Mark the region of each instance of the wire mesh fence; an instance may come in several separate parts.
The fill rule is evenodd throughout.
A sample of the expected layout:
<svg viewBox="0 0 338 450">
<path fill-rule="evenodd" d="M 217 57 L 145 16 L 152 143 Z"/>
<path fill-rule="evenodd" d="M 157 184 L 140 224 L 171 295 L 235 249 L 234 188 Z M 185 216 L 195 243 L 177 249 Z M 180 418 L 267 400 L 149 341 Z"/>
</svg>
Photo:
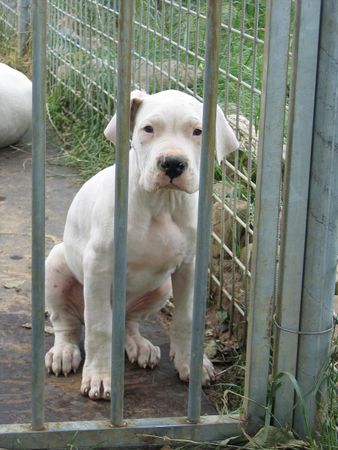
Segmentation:
<svg viewBox="0 0 338 450">
<path fill-rule="evenodd" d="M 13 44 L 13 37 L 17 30 L 17 0 L 0 0 L 0 29 L 1 45 L 4 46 L 9 44 L 9 43 Z"/>
<path fill-rule="evenodd" d="M 245 337 L 247 308 L 250 292 L 252 251 L 254 231 L 256 240 L 248 338 L 246 377 L 245 408 L 249 422 L 263 415 L 260 405 L 266 404 L 268 378 L 271 374 L 270 362 L 272 335 L 292 332 L 293 338 L 286 334 L 288 344 L 277 342 L 273 354 L 276 370 L 297 374 L 297 361 L 308 357 L 316 346 L 300 348 L 297 342 L 300 334 L 320 336 L 332 329 L 320 324 L 312 310 L 312 303 L 304 297 L 303 275 L 306 259 L 311 260 L 316 252 L 305 253 L 304 241 L 312 249 L 319 238 L 307 237 L 307 190 L 302 180 L 314 181 L 304 167 L 304 153 L 310 159 L 313 134 L 313 112 L 318 79 L 316 58 L 317 52 L 319 25 L 321 18 L 319 3 L 309 1 L 310 8 L 302 8 L 303 2 L 268 2 L 269 9 L 263 0 L 231 0 L 223 2 L 218 92 L 218 103 L 225 112 L 241 143 L 241 148 L 215 168 L 213 203 L 214 214 L 209 269 L 210 295 L 219 323 L 241 340 Z M 49 92 L 62 98 L 61 113 L 91 130 L 99 129 L 98 147 L 106 146 L 102 131 L 116 108 L 117 59 L 119 4 L 118 0 L 49 0 L 47 60 L 49 77 Z M 202 100 L 205 59 L 206 2 L 197 0 L 139 0 L 136 4 L 132 58 L 132 88 L 143 89 L 150 93 L 165 89 L 180 89 Z M 12 42 L 17 30 L 17 1 L 0 0 L 0 32 L 4 45 Z M 288 229 L 288 214 L 297 204 L 290 200 L 295 194 L 303 212 L 298 231 Z M 278 396 L 282 401 L 281 412 L 293 416 L 294 394 L 291 388 L 286 397 L 280 389 Z M 260 112 L 264 38 L 270 44 L 265 47 L 264 111 Z M 261 209 L 260 225 L 253 230 L 255 194 Z M 311 319 L 301 320 L 307 300 L 310 306 Z M 295 114 L 302 126 L 292 119 L 299 106 L 309 114 Z M 290 172 L 298 160 L 301 176 Z M 258 160 L 258 123 L 261 115 L 260 147 Z M 293 270 L 295 254 L 299 260 L 297 272 Z M 336 48 L 328 33 L 326 45 Z M 284 287 L 289 287 L 298 292 L 287 295 Z M 304 129 L 308 132 L 308 141 L 304 148 Z M 266 37 L 263 32 L 265 18 L 268 24 Z M 295 362 L 292 368 L 285 367 L 293 358 Z M 260 173 L 256 194 L 256 171 Z M 291 318 L 295 323 L 291 331 L 288 326 Z M 280 247 L 281 263 L 276 265 Z M 285 219 L 279 230 L 280 215 Z M 323 303 L 329 304 L 329 298 L 323 296 Z M 276 401 L 275 414 L 280 414 Z M 323 269 L 317 271 L 325 278 Z M 313 324 L 320 329 L 313 332 Z M 300 40 L 302 33 L 308 38 Z M 279 304 L 272 304 L 277 297 Z M 286 423 L 292 424 L 292 416 Z M 325 178 L 324 168 L 320 175 Z M 311 84 L 305 82 L 310 76 Z M 298 309 L 295 313 L 294 299 Z"/>
<path fill-rule="evenodd" d="M 210 295 L 216 303 L 220 320 L 228 323 L 231 331 L 238 330 L 240 337 L 244 335 L 245 312 L 249 293 L 250 275 L 250 259 L 252 243 L 254 210 L 253 206 L 255 186 L 257 134 L 261 88 L 265 7 L 264 2 L 255 1 L 245 2 L 235 0 L 224 3 L 222 13 L 221 50 L 219 73 L 218 102 L 223 109 L 241 141 L 241 149 L 215 170 L 214 213 L 214 228 L 212 234 L 212 251 L 210 263 Z M 117 61 L 117 38 L 119 9 L 117 1 L 80 1 L 61 0 L 49 2 L 48 47 L 50 90 L 61 88 L 69 110 L 75 117 L 86 108 L 88 121 L 95 125 L 107 120 L 115 110 Z M 206 1 L 178 1 L 136 1 L 134 28 L 134 45 L 132 57 L 132 86 L 150 93 L 165 89 L 180 89 L 202 100 L 204 66 L 205 62 Z"/>
<path fill-rule="evenodd" d="M 222 13 L 221 46 L 218 91 L 218 101 L 241 142 L 241 148 L 215 169 L 214 210 L 214 225 L 212 233 L 209 280 L 210 296 L 215 305 L 219 321 L 223 323 L 242 340 L 245 334 L 246 306 L 248 301 L 250 281 L 250 262 L 252 246 L 256 168 L 256 157 L 260 104 L 264 35 L 265 2 L 257 0 L 232 0 L 223 4 Z M 115 110 L 117 67 L 117 45 L 119 6 L 118 0 L 49 0 L 47 53 L 48 59 L 49 91 L 63 97 L 63 110 L 75 119 L 86 121 L 86 126 L 99 128 L 100 132 Z M 203 93 L 203 77 L 205 60 L 206 2 L 198 0 L 150 0 L 137 1 L 134 22 L 134 45 L 132 55 L 132 87 L 151 93 L 166 89 L 176 89 L 183 90 L 201 100 Z M 16 25 L 16 1 L 1 0 L 0 33 L 9 40 Z"/>
</svg>

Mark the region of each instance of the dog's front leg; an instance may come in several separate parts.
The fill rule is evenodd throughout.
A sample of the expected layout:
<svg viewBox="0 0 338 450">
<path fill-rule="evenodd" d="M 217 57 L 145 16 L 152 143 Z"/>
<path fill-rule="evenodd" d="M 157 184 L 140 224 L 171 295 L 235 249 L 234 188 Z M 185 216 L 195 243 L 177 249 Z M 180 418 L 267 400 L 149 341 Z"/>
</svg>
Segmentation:
<svg viewBox="0 0 338 450">
<path fill-rule="evenodd" d="M 94 400 L 101 399 L 110 399 L 111 393 L 111 347 L 112 325 L 111 294 L 112 271 L 111 266 L 106 259 L 92 252 L 84 259 L 84 291 L 85 309 L 84 313 L 85 329 L 85 361 L 83 369 L 81 388 L 81 393 L 88 396 Z"/>
<path fill-rule="evenodd" d="M 194 263 L 188 263 L 181 266 L 172 276 L 173 293 L 175 306 L 170 335 L 170 356 L 173 360 L 176 368 L 182 381 L 189 381 L 190 373 L 190 362 L 191 348 L 192 326 L 193 293 Z M 203 361 L 202 385 L 208 385 L 215 377 L 214 369 L 212 364 L 204 354 Z"/>
</svg>

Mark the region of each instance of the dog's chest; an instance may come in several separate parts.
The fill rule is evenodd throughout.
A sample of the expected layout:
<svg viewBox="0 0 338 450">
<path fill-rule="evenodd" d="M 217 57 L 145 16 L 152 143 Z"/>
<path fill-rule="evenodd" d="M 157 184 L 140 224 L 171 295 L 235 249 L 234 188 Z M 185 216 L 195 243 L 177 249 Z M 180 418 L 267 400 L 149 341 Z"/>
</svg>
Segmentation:
<svg viewBox="0 0 338 450">
<path fill-rule="evenodd" d="M 152 219 L 148 222 L 139 223 L 137 232 L 128 233 L 128 268 L 129 278 L 136 278 L 140 280 L 143 275 L 146 279 L 153 278 L 151 279 L 161 278 L 173 272 L 180 265 L 184 262 L 192 259 L 194 252 L 194 231 L 192 227 L 183 226 L 175 221 L 170 214 L 163 213 Z"/>
</svg>

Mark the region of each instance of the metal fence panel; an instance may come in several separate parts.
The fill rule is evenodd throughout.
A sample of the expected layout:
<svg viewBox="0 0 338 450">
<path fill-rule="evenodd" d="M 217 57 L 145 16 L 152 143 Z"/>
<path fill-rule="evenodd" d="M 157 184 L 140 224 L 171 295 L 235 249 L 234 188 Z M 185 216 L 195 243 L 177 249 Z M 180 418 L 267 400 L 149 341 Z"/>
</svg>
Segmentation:
<svg viewBox="0 0 338 450">
<path fill-rule="evenodd" d="M 173 437 L 185 434 L 199 436 L 203 428 L 203 423 L 207 425 L 203 439 L 218 439 L 238 431 L 239 417 L 229 418 L 200 419 L 198 425 L 170 419 L 154 420 L 128 421 L 128 429 L 111 427 L 97 422 L 85 423 L 76 423 L 71 426 L 67 423 L 49 424 L 44 428 L 43 405 L 44 372 L 43 367 L 43 338 L 44 306 L 44 261 L 44 172 L 45 150 L 45 63 L 46 55 L 44 45 L 46 38 L 46 2 L 38 4 L 38 0 L 33 0 L 32 8 L 33 16 L 33 60 L 34 68 L 33 79 L 34 87 L 33 94 L 34 98 L 33 113 L 34 117 L 33 152 L 33 325 L 33 383 L 32 432 L 26 433 L 26 426 L 0 426 L 1 441 L 13 448 L 20 439 L 25 439 L 25 444 L 37 448 L 45 447 L 47 438 L 49 448 L 59 446 L 61 442 L 67 439 L 76 426 L 78 436 L 85 439 L 85 446 L 94 438 L 96 445 L 99 437 L 107 436 L 120 446 L 143 442 L 142 437 L 135 440 L 135 432 L 148 433 L 155 431 L 159 434 L 170 433 Z M 213 159 L 208 150 L 214 148 L 214 131 L 207 132 L 215 126 L 216 101 L 216 85 L 210 82 L 207 86 L 208 98 L 206 102 L 204 123 L 206 131 L 203 143 L 204 153 L 209 169 L 202 179 L 202 195 L 205 185 L 212 187 Z M 129 85 L 130 60 L 119 66 L 122 70 L 119 75 L 119 99 L 118 118 L 119 124 L 118 153 L 129 155 L 126 151 L 129 110 Z M 120 364 L 114 364 L 113 373 L 118 376 L 118 382 L 112 392 L 112 419 L 114 424 L 120 426 L 123 422 L 123 365 L 120 360 Z M 212 27 L 216 18 L 220 25 L 220 12 L 210 2 L 210 18 L 207 31 L 208 37 L 207 44 L 211 57 L 207 73 L 206 82 L 212 81 L 217 73 L 217 63 L 218 47 L 212 47 L 214 35 Z M 117 175 L 117 201 L 121 203 L 118 212 L 121 217 L 121 209 L 125 209 L 124 220 L 121 227 L 116 227 L 116 239 L 121 241 L 119 259 L 125 259 L 125 248 L 127 209 L 126 195 L 128 191 L 122 187 L 123 177 Z M 131 5 L 125 2 L 118 16 L 126 23 L 119 23 L 120 35 L 120 60 L 131 41 Z M 115 307 L 119 302 L 114 302 L 114 319 L 113 334 L 122 336 L 113 352 L 124 356 L 124 340 L 120 327 L 115 326 L 124 315 L 124 302 L 121 301 L 122 311 Z M 206 224 L 202 229 L 202 236 L 205 241 L 204 252 L 199 259 L 207 269 L 208 233 L 209 228 Z M 123 298 L 125 290 L 125 280 L 117 284 L 118 295 Z M 203 319 L 195 329 L 195 336 L 203 336 Z M 200 379 L 191 386 L 200 391 Z M 195 343 L 192 350 L 199 351 L 202 360 L 202 344 L 198 350 Z M 128 170 L 126 157 L 124 159 L 124 174 Z M 194 417 L 198 408 L 191 408 L 191 413 Z M 206 279 L 205 277 L 203 291 L 206 296 Z M 122 274 L 115 269 L 115 278 Z M 124 188 L 127 186 L 128 178 L 124 178 Z M 125 264 L 118 268 L 125 272 Z M 199 215 L 204 220 L 203 209 Z M 125 28 L 129 19 L 129 28 Z M 70 44 L 70 55 L 73 50 Z M 207 214 L 207 225 L 210 218 Z M 66 39 L 68 45 L 72 41 Z M 117 162 L 118 167 L 120 162 L 118 157 Z M 44 429 L 41 433 L 35 432 Z M 220 0 L 217 5 L 221 7 Z"/>
<path fill-rule="evenodd" d="M 218 179 L 213 197 L 215 216 L 214 222 L 221 223 L 227 222 L 227 227 L 219 226 L 214 228 L 212 235 L 212 249 L 209 268 L 210 293 L 229 321 L 231 331 L 244 342 L 244 327 L 250 280 L 250 259 L 252 242 L 258 118 L 261 87 L 259 73 L 262 68 L 265 2 L 252 0 L 248 3 L 233 0 L 222 4 L 219 78 L 217 99 L 242 142 L 241 150 L 225 161 L 218 173 Z M 49 80 L 51 90 L 60 89 L 68 104 L 67 109 L 76 117 L 79 111 L 87 110 L 86 120 L 102 130 L 102 124 L 114 113 L 116 98 L 117 51 L 117 23 L 119 15 L 119 5 L 117 1 L 104 2 L 96 0 L 73 2 L 69 0 L 51 0 L 49 6 L 49 36 L 48 40 Z M 205 63 L 206 2 L 165 0 L 161 2 L 141 1 L 135 3 L 132 66 L 132 84 L 134 88 L 144 89 L 150 93 L 163 89 L 178 88 L 201 99 L 203 95 L 203 75 Z"/>
<path fill-rule="evenodd" d="M 268 34 L 266 38 L 264 78 L 264 93 L 263 93 L 258 156 L 258 174 L 256 203 L 253 266 L 252 270 L 253 278 L 250 307 L 248 322 L 248 336 L 246 370 L 245 403 L 245 413 L 250 423 L 263 424 L 266 412 L 268 378 L 270 371 L 271 331 L 272 312 L 275 294 L 275 287 L 277 256 L 280 194 L 282 175 L 282 160 L 286 90 L 289 46 L 290 12 L 291 0 L 282 2 L 268 1 L 266 30 Z"/>
<path fill-rule="evenodd" d="M 286 153 L 283 200 L 279 268 L 279 286 L 277 312 L 275 322 L 279 324 L 276 330 L 274 355 L 275 363 L 274 371 L 275 375 L 283 371 L 296 375 L 298 344 L 298 334 L 283 331 L 283 329 L 299 330 L 304 251 L 306 228 L 306 219 L 308 195 L 308 183 L 310 171 L 313 117 L 316 84 L 318 41 L 321 4 L 318 0 L 312 1 L 300 1 L 296 3 L 296 15 L 294 33 L 292 68 L 292 84 L 289 104 L 288 127 L 288 141 Z M 290 380 L 285 377 L 276 393 L 274 409 L 274 416 L 277 423 L 283 426 L 292 423 L 294 396 L 294 391 Z"/>
<path fill-rule="evenodd" d="M 318 59 L 318 71 L 310 184 L 307 220 L 307 234 L 305 251 L 304 278 L 302 296 L 302 313 L 300 327 L 302 333 L 299 338 L 299 352 L 297 370 L 297 379 L 304 398 L 304 411 L 299 402 L 295 414 L 295 428 L 300 435 L 307 435 L 325 418 L 326 388 L 325 368 L 328 363 L 332 322 L 332 307 L 338 251 L 338 58 L 338 3 L 333 0 L 323 0 Z"/>
<path fill-rule="evenodd" d="M 285 106 L 287 91 L 290 26 L 292 1 L 228 0 L 220 3 L 220 58 L 218 72 L 217 99 L 241 141 L 241 148 L 225 160 L 216 170 L 213 198 L 214 223 L 209 264 L 209 290 L 221 320 L 240 341 L 244 342 L 248 307 L 249 317 L 245 398 L 245 416 L 251 431 L 262 423 L 267 410 L 268 377 L 271 372 L 271 333 L 278 267 L 280 189 L 282 180 Z M 50 92 L 61 92 L 67 104 L 67 114 L 75 118 L 85 111 L 90 127 L 101 129 L 115 109 L 116 102 L 120 107 L 118 116 L 125 119 L 130 85 L 152 92 L 170 88 L 183 90 L 203 100 L 204 71 L 209 59 L 204 44 L 208 31 L 206 2 L 199 0 L 136 1 L 135 6 L 132 58 L 126 63 L 117 88 L 119 33 L 124 29 L 118 22 L 133 2 L 119 2 L 115 0 L 49 0 L 47 54 Z M 337 29 L 334 0 L 322 0 L 323 7 L 319 80 L 317 84 L 316 115 L 313 157 L 311 173 L 301 327 L 321 330 L 329 320 L 329 288 L 331 280 L 334 250 L 330 243 L 334 240 L 337 194 L 335 130 L 337 105 L 336 84 Z M 302 160 L 293 149 L 311 141 L 311 132 L 302 133 L 301 128 L 311 130 L 313 103 L 316 49 L 320 2 L 298 1 L 292 58 L 295 62 L 293 95 L 289 117 L 289 149 L 283 199 L 285 217 L 281 243 L 282 260 L 277 320 L 284 326 L 297 325 L 300 309 L 292 316 L 291 296 L 300 297 L 307 183 L 298 184 L 298 168 L 306 179 L 311 159 Z M 113 439 L 117 447 L 129 444 L 158 443 L 152 433 L 180 438 L 192 437 L 203 440 L 220 439 L 240 433 L 240 417 L 201 417 L 199 424 L 187 423 L 185 418 L 127 420 L 127 427 L 112 427 L 109 421 L 47 424 L 45 431 L 32 431 L 25 425 L 0 425 L 0 445 L 15 447 L 21 437 L 29 448 L 51 448 L 66 445 L 76 432 L 81 446 Z M 34 227 L 33 332 L 34 364 L 32 429 L 39 430 L 43 424 L 42 320 L 43 298 L 42 240 L 44 141 L 44 82 L 43 21 L 37 14 L 45 15 L 46 2 L 33 0 L 34 38 L 33 46 L 36 125 L 33 142 L 34 186 Z M 278 357 L 275 369 L 296 371 L 296 341 L 300 341 L 297 372 L 302 389 L 305 393 L 324 362 L 319 357 L 312 367 L 313 356 L 309 346 L 325 356 L 328 344 L 327 336 L 286 336 L 280 334 L 275 349 Z M 124 302 L 116 302 L 113 331 L 121 337 L 112 352 L 119 355 L 121 363 L 113 367 L 114 377 L 119 379 L 112 394 L 112 422 L 120 426 L 123 422 L 123 332 L 117 327 L 118 317 L 124 316 Z M 196 313 L 193 353 L 198 355 L 190 389 L 188 417 L 192 423 L 199 418 L 199 370 L 202 351 L 204 306 Z M 24 20 L 17 20 L 16 1 L 0 0 L 0 34 L 10 46 L 10 36 Z M 276 403 L 276 414 L 281 421 L 291 424 L 293 394 L 284 395 L 282 389 Z M 264 21 L 266 15 L 265 61 L 263 87 L 259 75 L 263 67 Z M 308 401 L 311 427 L 316 409 L 314 395 Z M 297 410 L 294 423 L 301 434 L 304 430 L 301 413 Z M 125 211 L 121 229 L 125 231 L 126 205 L 124 190 L 119 198 Z M 316 320 L 318 299 L 322 300 L 323 316 Z M 213 109 L 216 98 L 209 94 L 205 107 Z M 296 252 L 299 271 L 289 270 Z M 123 239 L 117 238 L 122 253 L 118 260 L 123 260 Z M 295 249 L 292 238 L 299 233 L 301 237 Z M 124 278 L 115 273 L 121 284 L 119 291 L 124 289 Z M 291 345 L 292 353 L 287 366 L 285 357 Z M 197 290 L 205 294 L 206 279 Z M 299 221 L 291 221 L 295 211 L 299 214 Z M 256 214 L 254 209 L 257 171 Z M 121 149 L 127 145 L 121 134 Z M 318 150 L 324 146 L 327 150 L 324 155 Z M 28 3 L 24 0 L 18 3 L 25 8 Z M 204 259 L 208 247 L 204 241 Z M 207 88 L 212 84 L 206 75 Z"/>
</svg>

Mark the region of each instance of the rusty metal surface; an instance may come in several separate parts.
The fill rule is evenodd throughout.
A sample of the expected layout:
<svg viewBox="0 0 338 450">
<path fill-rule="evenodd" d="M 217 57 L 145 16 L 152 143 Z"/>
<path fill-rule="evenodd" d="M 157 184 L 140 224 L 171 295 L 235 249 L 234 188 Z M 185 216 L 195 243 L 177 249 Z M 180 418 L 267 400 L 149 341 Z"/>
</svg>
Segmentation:
<svg viewBox="0 0 338 450">
<path fill-rule="evenodd" d="M 31 383 L 31 331 L 29 327 L 31 310 L 30 306 L 31 286 L 30 280 L 31 274 L 31 162 L 30 147 L 16 149 L 10 148 L 0 150 L 0 397 L 0 423 L 24 423 L 30 421 Z M 188 391 L 187 385 L 180 382 L 169 358 L 169 339 L 158 319 L 152 318 L 144 326 L 144 334 L 161 347 L 162 359 L 159 367 L 152 371 L 141 369 L 127 362 L 125 376 L 125 415 L 129 418 L 172 416 L 182 416 L 186 414 Z M 46 376 L 45 385 L 45 416 L 48 421 L 97 420 L 109 418 L 109 401 L 94 402 L 81 396 L 79 391 L 81 372 L 67 377 Z M 66 214 L 71 201 L 79 185 L 79 180 L 69 168 L 48 164 L 46 186 L 46 251 L 49 251 L 62 235 Z M 203 394 L 202 399 L 202 414 L 214 414 L 215 410 Z M 46 350 L 52 345 L 53 335 L 46 333 Z M 50 145 L 49 160 L 55 155 L 57 145 Z M 46 326 L 50 325 L 46 319 Z"/>
</svg>

